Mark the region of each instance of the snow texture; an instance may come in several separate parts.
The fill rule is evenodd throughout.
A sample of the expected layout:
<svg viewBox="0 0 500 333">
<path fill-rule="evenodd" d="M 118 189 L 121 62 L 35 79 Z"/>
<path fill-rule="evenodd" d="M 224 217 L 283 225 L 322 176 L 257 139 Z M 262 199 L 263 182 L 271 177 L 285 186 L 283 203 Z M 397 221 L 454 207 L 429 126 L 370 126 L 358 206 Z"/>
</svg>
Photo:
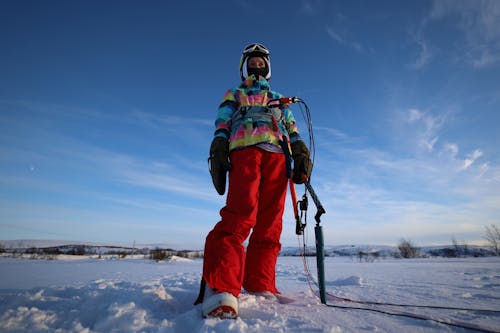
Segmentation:
<svg viewBox="0 0 500 333">
<path fill-rule="evenodd" d="M 277 284 L 283 294 L 282 303 L 243 293 L 239 297 L 240 317 L 235 320 L 202 319 L 200 306 L 192 306 L 198 292 L 202 261 L 185 259 L 160 262 L 142 259 L 104 260 L 89 259 L 71 261 L 67 255 L 63 260 L 36 260 L 0 258 L 0 332 L 205 332 L 474 332 L 474 330 L 455 327 L 432 321 L 415 319 L 359 310 L 328 307 L 320 303 L 315 284 L 311 289 L 300 257 L 279 257 L 277 269 Z M 342 257 L 326 258 L 326 288 L 329 294 L 345 298 L 370 301 L 500 310 L 500 257 L 447 259 L 441 258 L 404 260 L 384 259 L 367 263 Z M 328 295 L 328 303 L 333 305 L 365 307 L 420 315 L 478 326 L 492 332 L 500 332 L 500 313 L 423 308 L 402 308 L 386 305 L 380 306 L 342 302 Z M 315 259 L 307 258 L 311 273 L 315 276 Z"/>
</svg>

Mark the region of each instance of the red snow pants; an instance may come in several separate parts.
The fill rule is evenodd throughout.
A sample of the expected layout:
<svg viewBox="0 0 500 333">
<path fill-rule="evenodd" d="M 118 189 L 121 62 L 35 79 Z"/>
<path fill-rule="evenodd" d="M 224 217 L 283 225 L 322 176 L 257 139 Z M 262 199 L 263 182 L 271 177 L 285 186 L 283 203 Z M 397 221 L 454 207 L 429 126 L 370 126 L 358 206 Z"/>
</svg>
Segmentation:
<svg viewBox="0 0 500 333">
<path fill-rule="evenodd" d="M 280 238 L 282 229 L 282 221 L 287 189 L 285 158 L 284 154 L 269 152 L 256 147 L 250 147 L 231 152 L 230 158 L 232 167 L 229 173 L 229 182 L 226 206 L 220 210 L 221 219 L 209 233 L 206 238 L 204 253 L 203 277 L 207 284 L 216 292 L 229 292 L 236 296 L 240 294 L 242 286 L 248 291 L 253 292 L 269 291 L 273 293 L 278 293 L 275 282 L 277 257 L 281 248 Z M 252 230 L 246 251 L 243 244 Z"/>
</svg>

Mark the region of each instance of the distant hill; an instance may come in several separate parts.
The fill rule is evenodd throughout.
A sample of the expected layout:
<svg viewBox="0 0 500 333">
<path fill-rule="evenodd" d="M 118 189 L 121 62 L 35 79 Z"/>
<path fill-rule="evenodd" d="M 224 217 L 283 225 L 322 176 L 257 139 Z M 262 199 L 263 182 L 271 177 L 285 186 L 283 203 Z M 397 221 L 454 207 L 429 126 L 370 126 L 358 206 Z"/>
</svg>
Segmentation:
<svg viewBox="0 0 500 333">
<path fill-rule="evenodd" d="M 174 249 L 164 244 L 152 244 L 129 246 L 117 244 L 113 245 L 101 243 L 55 240 L 6 240 L 0 242 L 0 251 L 9 253 L 40 254 L 56 255 L 60 254 L 79 255 L 119 255 L 123 256 L 134 255 L 154 256 L 158 254 L 162 256 L 175 255 L 190 257 L 202 257 L 202 250 Z M 390 257 L 400 257 L 400 250 L 395 246 L 373 245 L 339 245 L 337 246 L 325 246 L 324 251 L 326 257 L 337 257 L 342 256 L 359 258 L 359 260 L 372 261 L 376 259 Z M 472 245 L 443 245 L 441 246 L 428 246 L 418 247 L 417 257 L 478 257 L 493 256 L 494 254 L 489 247 Z M 281 256 L 299 256 L 305 249 L 294 247 L 283 247 L 280 253 Z M 316 251 L 315 246 L 309 246 L 304 253 L 309 256 L 314 256 Z"/>
<path fill-rule="evenodd" d="M 59 255 L 93 256 L 98 258 L 111 257 L 118 257 L 123 258 L 131 256 L 139 256 L 156 260 L 162 260 L 169 257 L 174 256 L 190 258 L 194 258 L 202 256 L 202 251 L 196 250 L 177 250 L 167 247 L 161 247 L 157 245 L 136 246 L 109 245 L 87 242 L 66 241 L 54 240 L 10 240 L 8 241 L 0 241 L 0 253 L 4 253 L 8 256 L 15 256 L 30 255 L 31 258 L 35 259 L 39 258 L 43 259 L 48 257 L 52 259 Z"/>
<path fill-rule="evenodd" d="M 174 246 L 167 244 L 163 243 L 145 244 L 137 244 L 131 243 L 127 244 L 121 243 L 88 242 L 86 241 L 58 240 L 37 240 L 21 239 L 19 240 L 0 240 L 0 245 L 7 249 L 11 249 L 30 248 L 39 248 L 54 247 L 70 245 L 80 245 L 96 247 L 110 247 L 117 248 L 115 247 L 130 248 L 146 248 L 150 249 L 159 248 L 172 248 L 178 249 L 178 246 Z"/>
<path fill-rule="evenodd" d="M 325 256 L 335 257 L 336 256 L 352 256 L 376 259 L 382 257 L 399 257 L 400 252 L 397 246 L 371 245 L 340 245 L 338 246 L 325 246 L 324 249 Z M 443 257 L 458 257 L 463 256 L 476 257 L 493 256 L 494 252 L 489 247 L 472 245 L 461 245 L 457 246 L 451 245 L 444 245 L 440 246 L 428 246 L 418 247 L 418 252 L 420 257 L 430 257 L 434 256 Z M 283 247 L 281 251 L 280 255 L 285 256 L 297 256 L 304 252 L 304 248 L 292 247 Z M 314 246 L 308 246 L 306 250 L 306 255 L 315 255 L 316 249 Z"/>
</svg>

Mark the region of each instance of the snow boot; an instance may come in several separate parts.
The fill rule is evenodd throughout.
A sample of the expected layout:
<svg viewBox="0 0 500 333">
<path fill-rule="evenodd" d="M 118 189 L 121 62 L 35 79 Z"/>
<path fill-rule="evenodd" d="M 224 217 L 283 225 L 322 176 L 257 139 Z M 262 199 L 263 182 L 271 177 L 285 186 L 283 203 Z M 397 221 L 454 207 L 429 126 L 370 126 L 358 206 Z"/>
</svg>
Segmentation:
<svg viewBox="0 0 500 333">
<path fill-rule="evenodd" d="M 224 319 L 233 319 L 237 318 L 238 314 L 238 301 L 236 297 L 230 293 L 226 292 L 218 293 L 214 293 L 211 288 L 207 287 L 205 292 L 204 299 L 202 305 L 202 314 L 204 318 L 209 317 L 214 317 Z"/>
<path fill-rule="evenodd" d="M 203 278 L 201 280 L 199 294 L 194 304 L 195 305 L 202 303 L 202 314 L 203 318 L 212 317 L 233 319 L 238 316 L 238 301 L 236 297 L 230 293 L 226 292 L 216 293 L 208 286 Z"/>
</svg>

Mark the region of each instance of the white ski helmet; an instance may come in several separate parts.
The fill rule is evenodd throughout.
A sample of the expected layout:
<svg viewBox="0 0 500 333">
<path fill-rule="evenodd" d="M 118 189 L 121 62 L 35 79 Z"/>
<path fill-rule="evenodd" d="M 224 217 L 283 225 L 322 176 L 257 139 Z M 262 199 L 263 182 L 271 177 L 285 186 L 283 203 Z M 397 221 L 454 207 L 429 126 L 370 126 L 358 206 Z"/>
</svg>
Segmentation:
<svg viewBox="0 0 500 333">
<path fill-rule="evenodd" d="M 259 43 L 253 43 L 246 46 L 243 51 L 240 63 L 240 76 L 243 81 L 249 76 L 248 71 L 247 63 L 249 58 L 255 57 L 259 57 L 263 58 L 266 64 L 266 68 L 267 72 L 264 77 L 269 80 L 271 76 L 271 67 L 270 62 L 269 51 L 263 44 Z"/>
</svg>

